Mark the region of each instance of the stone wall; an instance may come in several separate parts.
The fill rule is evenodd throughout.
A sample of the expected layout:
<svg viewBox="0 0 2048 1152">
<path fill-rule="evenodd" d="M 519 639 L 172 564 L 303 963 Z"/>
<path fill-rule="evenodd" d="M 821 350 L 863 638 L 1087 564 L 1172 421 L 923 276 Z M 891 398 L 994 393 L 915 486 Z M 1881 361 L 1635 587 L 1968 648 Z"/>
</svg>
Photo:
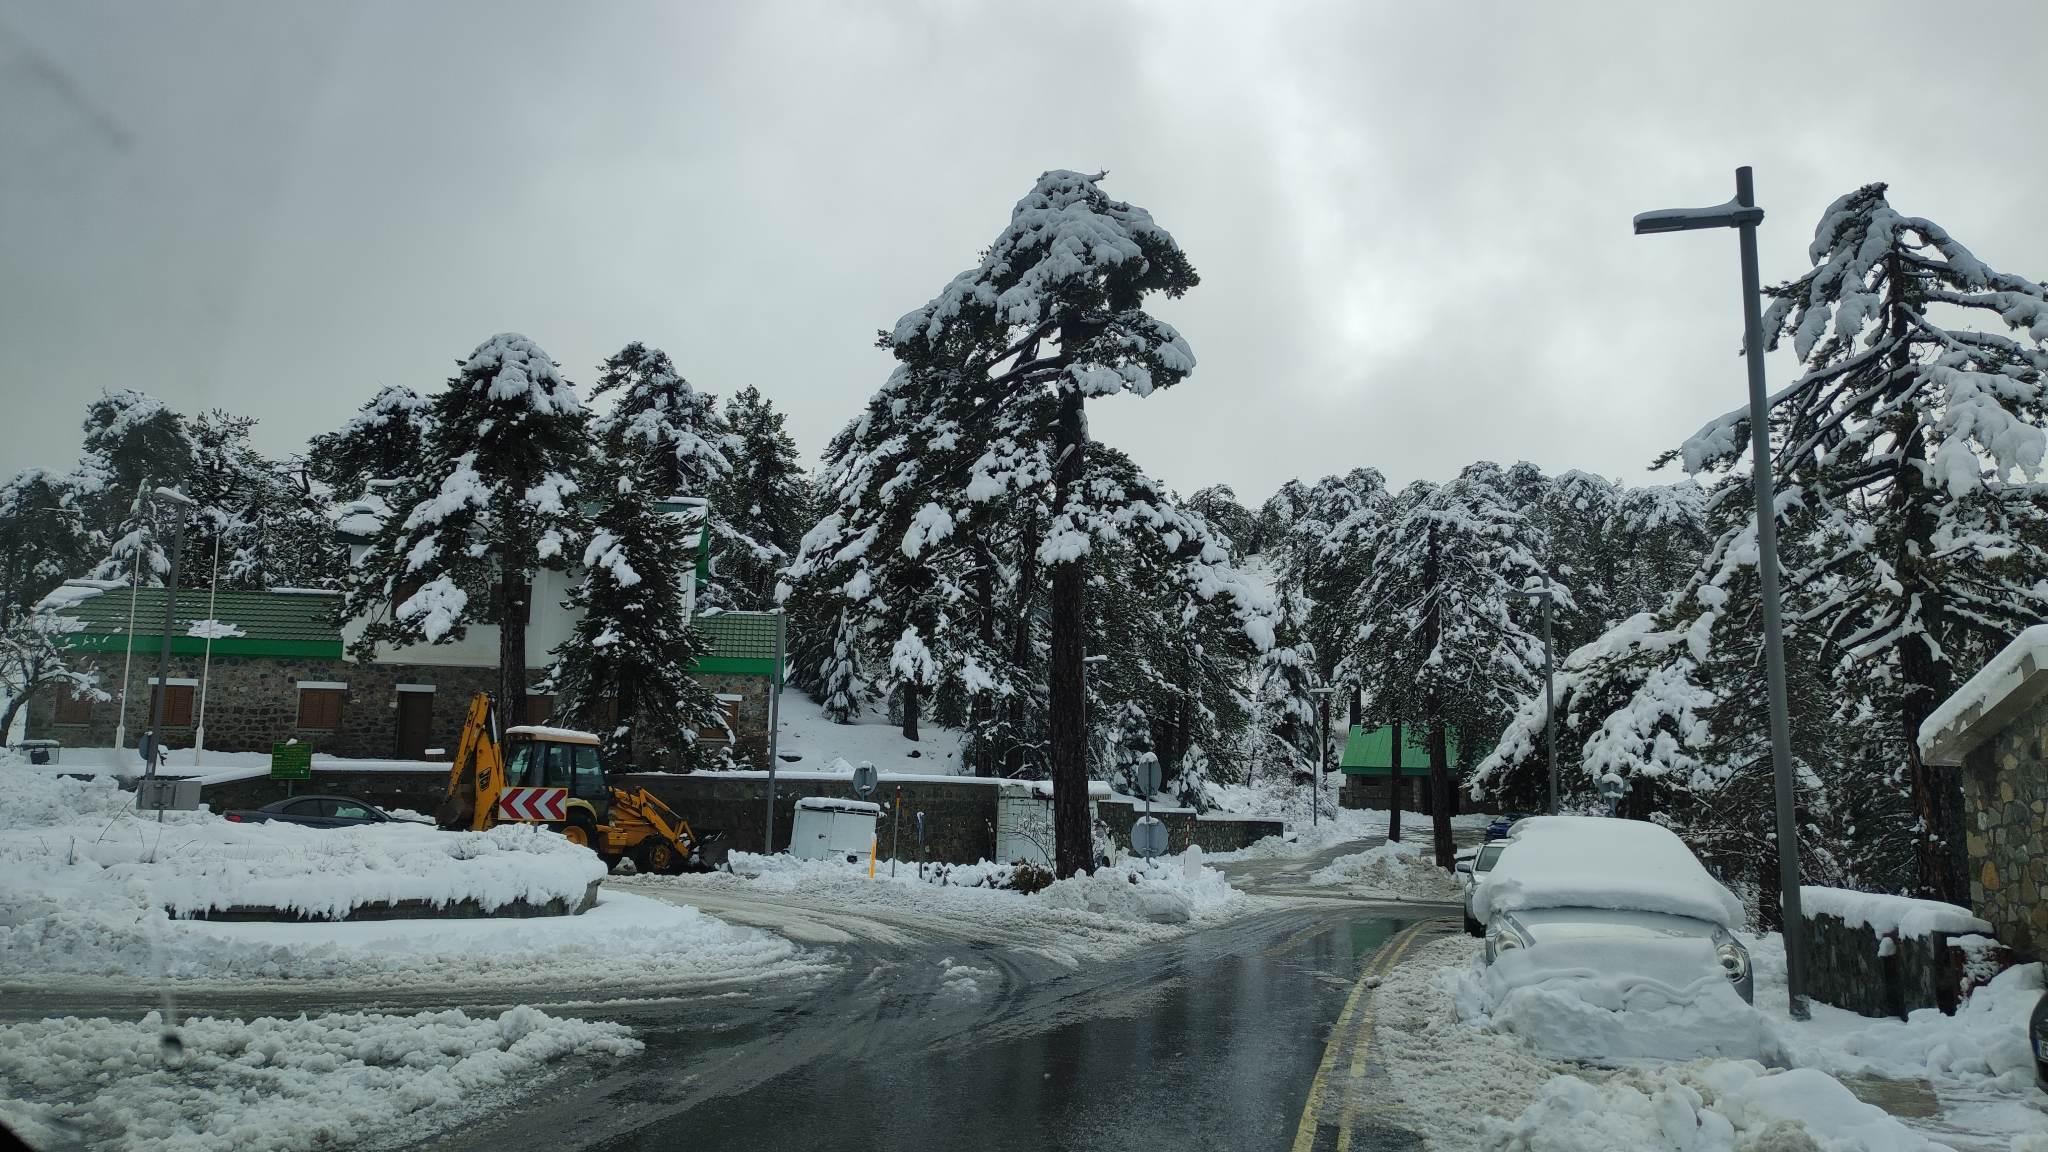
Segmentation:
<svg viewBox="0 0 2048 1152">
<path fill-rule="evenodd" d="M 885 775 L 872 801 L 883 805 L 885 813 L 878 824 L 881 856 L 888 858 L 893 843 L 893 806 L 901 789 L 903 814 L 898 859 L 917 859 L 913 815 L 922 810 L 926 817 L 925 860 L 969 864 L 995 856 L 998 787 L 994 782 L 897 781 Z M 643 787 L 684 816 L 701 836 L 720 831 L 728 848 L 760 852 L 766 800 L 766 778 L 762 774 L 702 772 L 682 775 L 654 774 L 623 774 L 614 782 L 623 787 Z M 775 847 L 786 851 L 793 829 L 796 800 L 806 796 L 858 799 L 847 777 L 816 779 L 807 773 L 778 779 L 775 813 Z"/>
<path fill-rule="evenodd" d="M 1346 808 L 1377 811 L 1388 809 L 1388 777 L 1346 773 L 1339 790 L 1339 805 Z M 1428 780 L 1418 777 L 1404 778 L 1403 812 L 1428 814 Z M 1485 802 L 1472 800 L 1464 787 L 1456 788 L 1457 805 L 1454 814 L 1475 813 L 1489 810 Z"/>
<path fill-rule="evenodd" d="M 335 793 L 361 798 L 385 809 L 404 809 L 432 817 L 446 794 L 447 771 L 335 771 L 316 766 L 312 780 L 294 783 L 270 780 L 267 776 L 202 785 L 201 800 L 216 812 L 245 808 L 258 808 L 292 794 Z"/>
<path fill-rule="evenodd" d="M 1998 940 L 2024 957 L 2048 957 L 2048 699 L 2043 699 L 1967 756 L 1961 775 L 1968 858 L 1972 872 L 1971 896 L 1973 912 L 1991 924 Z"/>
<path fill-rule="evenodd" d="M 767 767 L 769 735 L 769 678 L 761 676 L 718 674 L 701 674 L 693 677 L 711 693 L 736 695 L 740 697 L 739 717 L 735 732 L 734 755 L 748 767 L 762 769 Z"/>
<path fill-rule="evenodd" d="M 1808 993 L 1816 1000 L 1871 1017 L 1904 1017 L 1912 1011 L 1932 1007 L 1953 1015 L 1960 1000 L 1971 955 L 1947 933 L 1935 932 L 1922 936 L 1881 936 L 1868 925 L 1850 926 L 1836 915 L 1807 915 L 1804 919 L 1808 961 Z"/>
<path fill-rule="evenodd" d="M 336 660 L 217 656 L 210 663 L 204 713 L 206 747 L 218 751 L 270 752 L 271 744 L 293 739 L 312 744 L 316 752 L 352 758 L 382 759 L 397 756 L 398 684 L 433 684 L 433 721 L 427 745 L 452 755 L 471 698 L 476 692 L 495 690 L 497 669 L 368 664 Z M 100 673 L 100 687 L 114 698 L 91 706 L 84 725 L 56 725 L 56 694 L 45 691 L 29 704 L 29 732 L 32 737 L 54 739 L 66 747 L 112 747 L 121 710 L 121 655 L 112 653 L 77 657 L 76 664 Z M 298 681 L 347 683 L 348 695 L 337 729 L 298 729 Z M 138 654 L 131 667 L 127 697 L 129 746 L 148 725 L 155 657 Z M 201 671 L 201 658 L 174 655 L 169 662 L 168 678 L 197 680 Z M 173 748 L 189 748 L 194 741 L 194 725 L 165 728 L 165 743 Z M 195 694 L 193 720 L 200 720 L 199 702 Z"/>
<path fill-rule="evenodd" d="M 1152 815 L 1166 826 L 1168 835 L 1168 853 L 1180 853 L 1191 845 L 1200 847 L 1206 852 L 1225 852 L 1238 850 L 1267 837 L 1283 834 L 1282 821 L 1201 816 L 1184 809 L 1164 811 L 1155 808 Z M 1144 811 L 1142 805 L 1121 801 L 1097 801 L 1098 819 L 1109 828 L 1111 835 L 1119 845 L 1128 848 L 1131 828 Z"/>
</svg>

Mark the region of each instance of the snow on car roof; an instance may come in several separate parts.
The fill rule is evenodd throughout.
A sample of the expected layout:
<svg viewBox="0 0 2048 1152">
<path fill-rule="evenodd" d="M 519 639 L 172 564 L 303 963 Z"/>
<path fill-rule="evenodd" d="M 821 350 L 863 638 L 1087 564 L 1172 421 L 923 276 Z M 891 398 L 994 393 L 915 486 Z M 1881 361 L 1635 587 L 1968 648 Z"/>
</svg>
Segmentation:
<svg viewBox="0 0 2048 1152">
<path fill-rule="evenodd" d="M 507 738 L 519 736 L 537 740 L 567 743 L 596 745 L 601 742 L 595 734 L 582 731 L 534 725 L 521 725 L 507 728 L 503 733 Z"/>
<path fill-rule="evenodd" d="M 1540 908 L 1579 907 L 1645 911 L 1692 917 L 1732 928 L 1742 924 L 1745 912 L 1739 900 L 1709 874 L 1690 850 L 1669 829 L 1644 821 L 1584 816 L 1544 816 L 1525 820 L 1474 898 L 1474 916 L 1483 921 L 1496 912 Z"/>
</svg>

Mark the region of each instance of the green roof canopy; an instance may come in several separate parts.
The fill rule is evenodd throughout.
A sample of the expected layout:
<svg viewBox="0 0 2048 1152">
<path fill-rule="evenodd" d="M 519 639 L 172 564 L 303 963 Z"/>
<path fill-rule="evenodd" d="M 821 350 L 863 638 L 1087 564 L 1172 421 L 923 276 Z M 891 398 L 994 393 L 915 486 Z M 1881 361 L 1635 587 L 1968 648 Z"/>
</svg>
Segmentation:
<svg viewBox="0 0 2048 1152">
<path fill-rule="evenodd" d="M 1370 730 L 1357 726 L 1350 727 L 1340 764 L 1341 770 L 1349 775 L 1388 776 L 1392 771 L 1393 730 L 1391 724 Z M 1416 725 L 1403 725 L 1401 773 L 1403 777 L 1427 777 L 1429 770 L 1429 751 Z M 1447 732 L 1447 752 L 1453 765 L 1458 761 L 1459 734 L 1455 728 Z"/>
<path fill-rule="evenodd" d="M 777 614 L 765 612 L 724 612 L 694 617 L 691 624 L 709 645 L 709 649 L 692 670 L 708 674 L 745 675 L 779 678 L 776 661 Z"/>
<path fill-rule="evenodd" d="M 330 620 L 339 598 L 333 593 L 220 590 L 209 615 L 209 591 L 204 588 L 182 588 L 178 596 L 170 650 L 179 655 L 200 655 L 208 648 L 205 634 L 193 635 L 196 625 L 210 618 L 224 626 L 213 636 L 211 650 L 216 655 L 340 659 L 344 653 L 340 632 Z M 59 613 L 82 622 L 85 627 L 62 638 L 65 646 L 73 650 L 95 652 L 123 651 L 129 644 L 130 595 L 125 586 L 94 593 L 77 585 L 67 585 L 57 594 L 74 597 Z M 154 652 L 161 646 L 166 592 L 162 587 L 137 589 L 133 595 L 134 645 L 138 651 Z"/>
</svg>

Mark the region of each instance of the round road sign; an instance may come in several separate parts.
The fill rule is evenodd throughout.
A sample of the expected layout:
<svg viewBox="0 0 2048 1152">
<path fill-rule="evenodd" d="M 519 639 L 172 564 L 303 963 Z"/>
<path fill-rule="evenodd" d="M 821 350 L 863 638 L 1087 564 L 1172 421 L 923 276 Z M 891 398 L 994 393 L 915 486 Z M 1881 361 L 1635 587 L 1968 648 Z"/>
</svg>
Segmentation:
<svg viewBox="0 0 2048 1152">
<path fill-rule="evenodd" d="M 1133 853 L 1148 859 L 1166 854 L 1169 835 L 1166 826 L 1156 818 L 1146 816 L 1140 818 L 1134 823 L 1131 833 L 1131 845 Z"/>
<path fill-rule="evenodd" d="M 1147 753 L 1134 767 L 1135 782 L 1141 796 L 1149 797 L 1158 794 L 1162 781 L 1162 769 L 1155 755 Z"/>
</svg>

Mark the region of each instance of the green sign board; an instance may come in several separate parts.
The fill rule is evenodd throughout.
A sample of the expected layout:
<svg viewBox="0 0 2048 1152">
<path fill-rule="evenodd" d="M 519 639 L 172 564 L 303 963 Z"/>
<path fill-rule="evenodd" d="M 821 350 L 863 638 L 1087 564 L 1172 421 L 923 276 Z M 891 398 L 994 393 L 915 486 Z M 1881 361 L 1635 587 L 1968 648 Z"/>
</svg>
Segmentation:
<svg viewBox="0 0 2048 1152">
<path fill-rule="evenodd" d="M 310 743 L 274 743 L 272 747 L 270 778 L 276 780 L 310 780 L 312 749 Z"/>
</svg>

